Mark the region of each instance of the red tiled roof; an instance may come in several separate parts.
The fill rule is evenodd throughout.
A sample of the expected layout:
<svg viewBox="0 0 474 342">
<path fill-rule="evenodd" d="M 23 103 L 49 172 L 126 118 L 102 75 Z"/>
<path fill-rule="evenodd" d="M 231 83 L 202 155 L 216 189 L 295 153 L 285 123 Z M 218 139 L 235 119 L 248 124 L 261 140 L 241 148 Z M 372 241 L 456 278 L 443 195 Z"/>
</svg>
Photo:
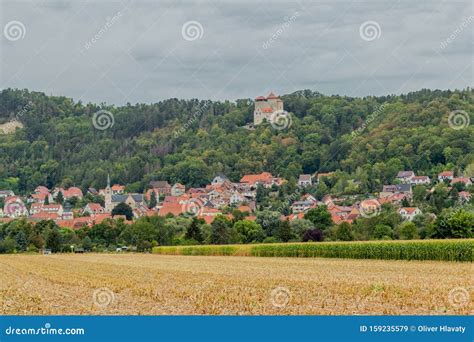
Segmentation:
<svg viewBox="0 0 474 342">
<path fill-rule="evenodd" d="M 261 182 L 266 183 L 271 182 L 271 181 L 273 177 L 270 173 L 266 172 L 262 172 L 261 174 L 253 174 L 245 175 L 241 178 L 240 182 L 243 183 L 255 184 L 257 182 Z"/>
<path fill-rule="evenodd" d="M 471 182 L 469 178 L 465 177 L 456 177 L 451 180 L 451 184 L 459 183 L 470 184 Z"/>
<path fill-rule="evenodd" d="M 399 213 L 401 210 L 405 210 L 408 214 L 412 214 L 416 211 L 415 210 L 419 209 L 416 207 L 403 207 L 399 209 Z"/>
<path fill-rule="evenodd" d="M 32 195 L 31 193 L 31 198 L 35 200 L 44 201 L 45 201 L 45 199 L 48 195 L 49 194 L 41 193 L 33 193 Z"/>
<path fill-rule="evenodd" d="M 159 214 L 158 211 L 151 209 L 150 209 L 146 211 L 145 216 L 155 216 Z"/>
<path fill-rule="evenodd" d="M 200 208 L 199 212 L 201 216 L 211 215 L 215 215 L 221 213 L 221 211 L 217 209 L 213 208 L 205 207 L 201 207 L 203 208 Z"/>
<path fill-rule="evenodd" d="M 106 219 L 111 218 L 113 218 L 112 217 L 110 213 L 100 213 L 92 215 L 89 219 L 91 220 L 91 224 L 99 224 Z M 114 217 L 117 218 L 117 217 L 118 216 Z"/>
<path fill-rule="evenodd" d="M 82 197 L 83 195 L 82 190 L 79 188 L 75 187 L 71 187 L 68 189 L 60 189 L 62 193 L 65 198 L 78 197 Z"/>
<path fill-rule="evenodd" d="M 43 210 L 47 209 L 51 209 L 58 210 L 63 206 L 60 204 L 49 204 L 47 205 L 43 205 L 42 208 Z"/>
<path fill-rule="evenodd" d="M 41 185 L 37 187 L 36 188 L 34 191 L 40 194 L 45 194 L 45 195 L 49 194 L 49 189 L 44 186 Z"/>
<path fill-rule="evenodd" d="M 104 208 L 100 205 L 102 204 L 96 203 L 88 203 L 87 205 L 89 208 L 91 210 L 95 212 L 96 211 L 98 211 Z"/>
<path fill-rule="evenodd" d="M 259 97 L 255 98 L 255 101 L 260 101 L 265 100 L 267 99 L 263 96 L 257 96 Z"/>
<path fill-rule="evenodd" d="M 53 213 L 41 211 L 42 212 L 39 212 L 30 216 L 29 218 L 35 220 L 55 220 L 58 218 L 58 214 L 57 213 Z"/>
<path fill-rule="evenodd" d="M 166 196 L 164 199 L 164 203 L 177 203 L 178 201 L 178 197 L 174 196 Z"/>
<path fill-rule="evenodd" d="M 161 216 L 165 216 L 168 214 L 172 214 L 175 216 L 177 216 L 183 213 L 183 206 L 177 202 L 164 202 L 162 208 L 160 208 L 158 215 Z"/>
<path fill-rule="evenodd" d="M 252 211 L 250 207 L 245 205 L 241 205 L 243 206 L 239 206 L 238 209 L 239 211 L 244 212 L 250 212 Z"/>
<path fill-rule="evenodd" d="M 271 93 L 267 96 L 267 99 L 277 99 L 280 97 L 276 96 L 273 92 L 269 92 Z"/>
<path fill-rule="evenodd" d="M 92 221 L 90 217 L 80 217 L 70 220 L 56 220 L 56 224 L 61 227 L 65 227 L 75 229 L 79 229 L 85 226 L 90 226 L 92 225 Z"/>
<path fill-rule="evenodd" d="M 445 171 L 440 173 L 439 172 L 439 176 L 444 177 L 452 177 L 454 175 L 453 171 Z"/>
</svg>

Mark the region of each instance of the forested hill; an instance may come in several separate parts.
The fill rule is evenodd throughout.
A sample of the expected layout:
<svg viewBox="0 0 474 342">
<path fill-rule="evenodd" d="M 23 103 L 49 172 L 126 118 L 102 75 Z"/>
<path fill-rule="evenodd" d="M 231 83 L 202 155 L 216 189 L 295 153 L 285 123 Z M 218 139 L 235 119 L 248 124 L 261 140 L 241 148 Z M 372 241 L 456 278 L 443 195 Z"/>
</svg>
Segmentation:
<svg viewBox="0 0 474 342">
<path fill-rule="evenodd" d="M 307 90 L 282 96 L 285 109 L 292 114 L 292 124 L 288 129 L 276 130 L 266 122 L 252 131 L 241 127 L 253 120 L 253 101 L 249 99 L 221 102 L 171 99 L 152 104 L 128 104 L 122 107 L 81 103 L 65 97 L 46 96 L 42 93 L 8 89 L 0 92 L 0 124 L 14 120 L 20 121 L 24 126 L 13 133 L 0 135 L 0 189 L 10 189 L 23 193 L 43 184 L 51 187 L 60 185 L 103 188 L 109 172 L 114 183 L 126 184 L 129 191 L 142 191 L 151 179 L 183 182 L 188 186 L 205 185 L 218 173 L 223 173 L 233 180 L 238 180 L 243 174 L 268 171 L 293 181 L 301 173 L 307 173 L 340 170 L 333 191 L 350 192 L 355 179 L 359 192 L 376 191 L 382 184 L 391 182 L 399 170 L 414 170 L 418 174 L 432 176 L 445 169 L 453 169 L 458 173 L 472 172 L 474 156 L 474 128 L 462 122 L 463 117 L 473 122 L 473 89 L 460 91 L 439 91 L 423 90 L 399 96 L 355 98 L 336 96 L 327 96 Z M 104 130 L 96 129 L 93 124 L 93 114 L 100 110 L 107 110 L 113 114 L 114 125 Z M 448 123 L 448 118 L 454 110 L 456 115 L 454 122 Z"/>
</svg>

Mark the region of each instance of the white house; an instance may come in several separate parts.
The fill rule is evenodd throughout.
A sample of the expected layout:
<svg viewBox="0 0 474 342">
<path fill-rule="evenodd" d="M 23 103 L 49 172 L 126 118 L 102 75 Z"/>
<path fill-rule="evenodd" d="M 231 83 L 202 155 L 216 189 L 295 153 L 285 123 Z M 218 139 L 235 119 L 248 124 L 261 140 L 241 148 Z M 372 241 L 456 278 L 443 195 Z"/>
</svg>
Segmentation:
<svg viewBox="0 0 474 342">
<path fill-rule="evenodd" d="M 291 208 L 293 213 L 298 213 L 303 212 L 311 208 L 314 204 L 313 202 L 307 201 L 296 201 L 292 204 Z"/>
<path fill-rule="evenodd" d="M 227 177 L 223 174 L 218 174 L 220 175 L 215 176 L 211 183 L 213 185 L 217 185 L 222 184 L 227 181 L 229 181 Z"/>
<path fill-rule="evenodd" d="M 397 179 L 401 182 L 404 183 L 410 183 L 415 174 L 413 171 L 399 171 L 397 175 Z"/>
<path fill-rule="evenodd" d="M 88 203 L 84 208 L 84 213 L 87 213 L 92 216 L 93 215 L 106 212 L 105 211 L 105 207 L 104 209 L 101 204 L 97 203 Z"/>
<path fill-rule="evenodd" d="M 171 191 L 171 195 L 174 196 L 178 197 L 184 194 L 185 194 L 186 190 L 185 191 L 185 186 L 179 183 L 176 183 L 172 186 Z"/>
<path fill-rule="evenodd" d="M 11 197 L 7 197 L 5 201 L 3 211 L 3 215 L 12 218 L 16 218 L 24 216 L 28 216 L 28 211 L 24 203 L 19 196 L 13 196 Z"/>
<path fill-rule="evenodd" d="M 427 185 L 431 183 L 431 181 L 429 177 L 427 176 L 415 176 L 411 178 L 411 184 L 414 185 Z"/>
<path fill-rule="evenodd" d="M 242 203 L 247 201 L 247 198 L 243 196 L 243 195 L 238 192 L 234 192 L 230 198 L 230 204 L 237 204 Z"/>
<path fill-rule="evenodd" d="M 455 184 L 456 183 L 462 183 L 466 185 L 464 186 L 468 186 L 472 185 L 472 184 L 471 180 L 467 177 L 456 177 L 451 180 L 451 185 Z"/>
<path fill-rule="evenodd" d="M 10 197 L 14 196 L 14 192 L 10 190 L 0 190 L 0 198 L 3 198 Z"/>
<path fill-rule="evenodd" d="M 312 175 L 308 174 L 301 174 L 300 176 L 299 174 L 298 185 L 298 186 L 303 187 L 311 186 L 312 184 Z"/>
<path fill-rule="evenodd" d="M 419 208 L 415 207 L 403 207 L 399 209 L 398 212 L 402 217 L 405 220 L 412 221 L 415 216 L 421 214 L 422 214 L 422 212 Z"/>
<path fill-rule="evenodd" d="M 446 180 L 450 180 L 451 181 L 454 177 L 454 172 L 452 171 L 445 171 L 438 174 L 438 181 L 442 182 L 442 181 Z"/>
</svg>

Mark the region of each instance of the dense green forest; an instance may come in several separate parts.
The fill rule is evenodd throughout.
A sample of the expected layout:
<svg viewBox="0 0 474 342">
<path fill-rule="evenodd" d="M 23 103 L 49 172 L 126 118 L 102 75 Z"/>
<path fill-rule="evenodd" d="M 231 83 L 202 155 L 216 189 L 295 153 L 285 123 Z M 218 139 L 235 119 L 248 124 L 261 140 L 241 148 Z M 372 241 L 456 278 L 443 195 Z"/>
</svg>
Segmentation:
<svg viewBox="0 0 474 342">
<path fill-rule="evenodd" d="M 50 187 L 74 185 L 84 188 L 105 186 L 108 172 L 114 183 L 127 184 L 127 191 L 143 191 L 151 179 L 160 179 L 182 183 L 188 186 L 201 186 L 209 182 L 215 174 L 222 172 L 235 182 L 244 174 L 268 171 L 292 181 L 300 174 L 339 170 L 337 181 L 330 190 L 339 193 L 367 193 L 380 190 L 381 185 L 392 182 L 398 170 L 413 170 L 418 174 L 432 177 L 442 170 L 453 169 L 457 172 L 472 173 L 474 168 L 474 130 L 472 125 L 459 129 L 453 129 L 447 124 L 450 111 L 462 110 L 472 117 L 474 111 L 473 90 L 469 88 L 461 91 L 422 90 L 404 95 L 357 98 L 338 96 L 327 96 L 308 90 L 282 96 L 285 109 L 292 115 L 292 125 L 286 130 L 275 130 L 267 122 L 250 131 L 241 127 L 253 120 L 253 101 L 249 99 L 222 102 L 170 99 L 151 104 L 130 104 L 120 107 L 106 105 L 84 104 L 65 97 L 47 96 L 43 93 L 24 90 L 5 89 L 0 94 L 0 124 L 16 118 L 25 126 L 11 134 L 0 134 L 0 189 L 10 189 L 24 194 L 40 184 Z M 114 125 L 106 130 L 95 129 L 92 120 L 93 114 L 102 109 L 110 111 L 114 117 Z"/>
</svg>

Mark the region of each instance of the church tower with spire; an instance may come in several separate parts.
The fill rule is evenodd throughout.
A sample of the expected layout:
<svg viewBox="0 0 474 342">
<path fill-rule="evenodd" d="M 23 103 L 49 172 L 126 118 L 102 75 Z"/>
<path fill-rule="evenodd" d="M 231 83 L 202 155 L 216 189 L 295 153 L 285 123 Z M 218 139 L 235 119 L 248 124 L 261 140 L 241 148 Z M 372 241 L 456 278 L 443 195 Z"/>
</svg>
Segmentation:
<svg viewBox="0 0 474 342">
<path fill-rule="evenodd" d="M 107 212 L 111 212 L 113 208 L 112 201 L 112 192 L 110 184 L 110 177 L 108 173 L 107 180 L 107 186 L 105 190 L 105 211 Z"/>
</svg>

